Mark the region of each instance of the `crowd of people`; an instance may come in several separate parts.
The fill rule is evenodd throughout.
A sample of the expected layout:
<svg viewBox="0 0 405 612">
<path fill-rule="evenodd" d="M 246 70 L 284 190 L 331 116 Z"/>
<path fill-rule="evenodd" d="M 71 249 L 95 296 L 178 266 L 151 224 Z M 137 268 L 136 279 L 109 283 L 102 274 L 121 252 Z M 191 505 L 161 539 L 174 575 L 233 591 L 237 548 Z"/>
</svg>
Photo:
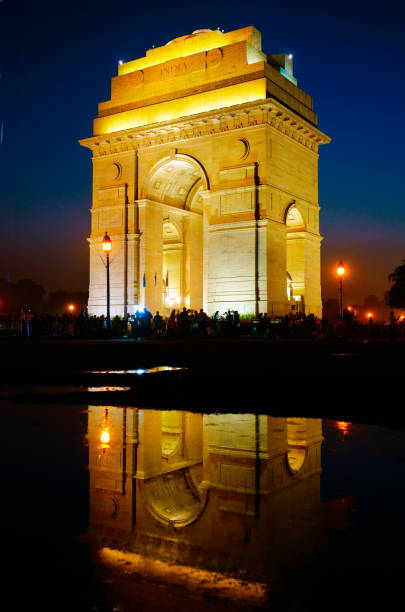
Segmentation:
<svg viewBox="0 0 405 612">
<path fill-rule="evenodd" d="M 90 316 L 85 308 L 78 316 L 71 313 L 60 315 L 37 315 L 28 310 L 22 312 L 17 316 L 9 315 L 0 318 L 0 335 L 39 338 L 44 337 L 67 338 L 71 337 L 88 338 L 125 338 L 144 339 L 208 337 L 233 338 L 248 337 L 278 339 L 327 339 L 345 337 L 373 338 L 386 337 L 393 339 L 405 336 L 405 322 L 391 312 L 389 321 L 376 323 L 370 318 L 366 324 L 356 320 L 350 312 L 345 313 L 343 319 L 333 323 L 324 317 L 320 319 L 312 314 L 307 315 L 300 313 L 274 318 L 269 317 L 267 313 L 256 316 L 240 316 L 238 311 L 217 312 L 212 316 L 208 316 L 202 308 L 198 311 L 184 308 L 180 311 L 172 310 L 169 316 L 163 316 L 157 311 L 154 315 L 145 308 L 125 317 L 114 316 L 109 322 L 105 316 Z"/>
</svg>

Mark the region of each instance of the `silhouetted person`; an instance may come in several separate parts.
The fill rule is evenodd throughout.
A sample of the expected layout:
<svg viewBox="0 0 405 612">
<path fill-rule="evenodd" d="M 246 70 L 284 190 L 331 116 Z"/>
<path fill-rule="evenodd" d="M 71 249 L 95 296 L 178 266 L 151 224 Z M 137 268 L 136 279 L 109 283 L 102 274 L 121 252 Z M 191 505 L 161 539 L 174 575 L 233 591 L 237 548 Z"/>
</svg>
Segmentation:
<svg viewBox="0 0 405 612">
<path fill-rule="evenodd" d="M 155 329 L 155 333 L 157 337 L 163 335 L 164 323 L 163 319 L 159 313 L 159 311 L 156 311 L 156 313 L 153 319 Z"/>
<path fill-rule="evenodd" d="M 395 341 L 397 337 L 398 333 L 398 327 L 397 325 L 398 319 L 395 315 L 393 311 L 392 312 L 391 310 L 390 315 L 389 335 L 391 341 Z"/>
<path fill-rule="evenodd" d="M 186 334 L 188 330 L 189 317 L 189 313 L 185 307 L 184 307 L 182 311 L 179 315 L 179 320 L 180 334 L 184 337 Z"/>
<path fill-rule="evenodd" d="M 238 337 L 240 334 L 240 326 L 241 328 L 240 320 L 240 316 L 237 310 L 233 312 L 233 321 L 234 331 L 234 335 Z"/>
</svg>

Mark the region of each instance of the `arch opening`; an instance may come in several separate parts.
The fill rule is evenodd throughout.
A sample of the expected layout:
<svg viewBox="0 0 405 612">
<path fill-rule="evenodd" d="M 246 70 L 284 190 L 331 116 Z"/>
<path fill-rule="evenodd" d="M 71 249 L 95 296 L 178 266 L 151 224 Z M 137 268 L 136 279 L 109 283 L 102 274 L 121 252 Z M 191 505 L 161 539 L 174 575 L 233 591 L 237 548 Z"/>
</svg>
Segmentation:
<svg viewBox="0 0 405 612">
<path fill-rule="evenodd" d="M 298 473 L 303 468 L 307 453 L 307 439 L 306 418 L 287 418 L 287 442 L 288 446 L 287 457 L 287 463 L 288 467 L 293 474 Z"/>
<path fill-rule="evenodd" d="M 285 215 L 285 221 L 287 232 L 286 252 L 287 256 L 287 296 L 290 312 L 294 314 L 305 313 L 305 269 L 304 242 L 303 238 L 306 231 L 305 222 L 302 214 L 295 204 L 291 204 L 286 210 Z"/>
<path fill-rule="evenodd" d="M 152 168 L 144 182 L 143 194 L 143 198 L 162 203 L 177 208 L 189 210 L 202 214 L 201 198 L 197 193 L 202 189 L 208 187 L 208 183 L 207 178 L 203 169 L 198 162 L 189 156 L 181 155 L 176 155 L 175 157 L 162 160 Z"/>
<path fill-rule="evenodd" d="M 177 154 L 161 160 L 153 166 L 144 180 L 142 192 L 143 199 L 162 205 L 161 245 L 155 245 L 162 252 L 161 263 L 156 267 L 161 268 L 157 273 L 162 279 L 161 303 L 163 313 L 167 316 L 173 310 L 180 310 L 184 307 L 199 310 L 203 305 L 203 223 L 202 219 L 203 203 L 201 192 L 208 188 L 208 179 L 203 168 L 193 157 Z M 159 303 L 155 295 L 152 301 Z"/>
</svg>

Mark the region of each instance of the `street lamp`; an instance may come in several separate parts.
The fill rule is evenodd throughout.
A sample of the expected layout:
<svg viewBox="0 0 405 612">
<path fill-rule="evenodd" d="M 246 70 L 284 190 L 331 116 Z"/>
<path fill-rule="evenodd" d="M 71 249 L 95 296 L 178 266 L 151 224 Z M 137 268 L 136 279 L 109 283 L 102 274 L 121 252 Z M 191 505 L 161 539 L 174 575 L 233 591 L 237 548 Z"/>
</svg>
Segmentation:
<svg viewBox="0 0 405 612">
<path fill-rule="evenodd" d="M 111 240 L 106 231 L 103 240 L 102 247 L 106 257 L 107 284 L 107 325 L 108 329 L 111 329 L 110 306 L 110 273 L 109 268 L 110 262 L 109 258 L 111 250 Z"/>
<path fill-rule="evenodd" d="M 342 320 L 343 316 L 343 282 L 342 284 L 344 273 L 345 275 L 345 270 L 342 259 L 341 259 L 337 268 L 337 273 L 339 277 L 339 281 L 340 303 L 340 317 Z"/>
<path fill-rule="evenodd" d="M 69 304 L 68 307 L 68 309 L 72 314 L 75 309 L 75 305 L 73 304 Z"/>
</svg>

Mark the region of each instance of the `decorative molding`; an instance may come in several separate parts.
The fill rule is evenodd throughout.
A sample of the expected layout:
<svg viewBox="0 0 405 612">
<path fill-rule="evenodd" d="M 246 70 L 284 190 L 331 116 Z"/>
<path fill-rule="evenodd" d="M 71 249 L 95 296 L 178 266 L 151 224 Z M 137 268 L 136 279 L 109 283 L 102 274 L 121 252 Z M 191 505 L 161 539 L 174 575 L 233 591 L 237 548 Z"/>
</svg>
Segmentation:
<svg viewBox="0 0 405 612">
<path fill-rule="evenodd" d="M 266 125 L 289 137 L 317 154 L 319 145 L 328 143 L 332 140 L 311 124 L 273 99 L 262 101 L 244 104 L 190 116 L 185 120 L 169 121 L 115 132 L 86 139 L 80 140 L 80 144 L 91 149 L 94 157 L 98 157 L 141 149 L 164 144 L 169 146 L 173 150 L 173 143 L 183 140 L 188 140 L 226 132 Z"/>
</svg>

